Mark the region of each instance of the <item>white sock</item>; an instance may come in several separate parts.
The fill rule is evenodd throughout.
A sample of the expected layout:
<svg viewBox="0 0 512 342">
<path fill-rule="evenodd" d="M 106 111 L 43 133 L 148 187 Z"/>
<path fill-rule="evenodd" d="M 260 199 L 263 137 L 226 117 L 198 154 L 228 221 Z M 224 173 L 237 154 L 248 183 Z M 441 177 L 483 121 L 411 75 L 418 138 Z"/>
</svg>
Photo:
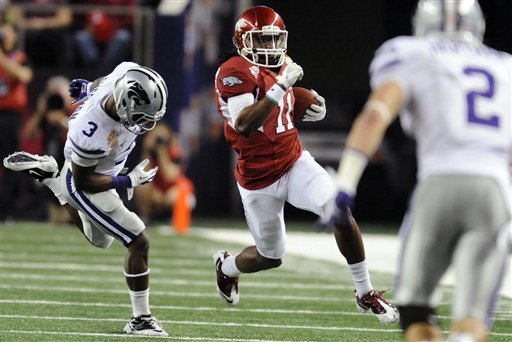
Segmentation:
<svg viewBox="0 0 512 342">
<path fill-rule="evenodd" d="M 52 191 L 59 201 L 60 205 L 65 205 L 67 202 L 62 194 L 60 187 L 60 177 L 53 177 L 49 178 L 45 178 L 40 182 L 42 183 L 46 186 Z"/>
<path fill-rule="evenodd" d="M 352 274 L 352 278 L 356 287 L 356 292 L 359 298 L 365 295 L 370 291 L 374 289 L 371 283 L 367 264 L 365 259 L 364 261 L 354 264 L 349 264 L 348 266 Z"/>
<path fill-rule="evenodd" d="M 133 291 L 129 290 L 132 306 L 133 316 L 136 317 L 142 315 L 150 315 L 149 302 L 149 288 L 142 291 Z"/>
<path fill-rule="evenodd" d="M 224 274 L 231 278 L 240 276 L 241 272 L 237 267 L 235 261 L 235 256 L 230 256 L 224 260 L 221 269 Z"/>
<path fill-rule="evenodd" d="M 476 341 L 474 337 L 470 333 L 460 332 L 454 332 L 449 335 L 447 342 L 472 342 Z"/>
</svg>

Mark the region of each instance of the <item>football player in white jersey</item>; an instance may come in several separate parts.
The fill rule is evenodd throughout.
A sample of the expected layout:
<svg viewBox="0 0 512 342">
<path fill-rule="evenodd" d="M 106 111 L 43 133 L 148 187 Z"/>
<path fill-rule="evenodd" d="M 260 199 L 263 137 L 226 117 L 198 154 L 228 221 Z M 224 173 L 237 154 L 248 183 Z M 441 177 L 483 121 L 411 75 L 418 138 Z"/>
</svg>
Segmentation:
<svg viewBox="0 0 512 342">
<path fill-rule="evenodd" d="M 448 341 L 485 341 L 492 322 L 492 315 L 508 261 L 506 248 L 499 248 L 500 236 L 510 236 L 511 224 L 510 200 L 511 182 L 508 168 L 512 143 L 511 133 L 512 56 L 482 45 L 485 22 L 476 0 L 420 0 L 414 19 L 415 37 L 400 37 L 389 40 L 378 49 L 370 67 L 372 91 L 366 104 L 352 126 L 336 177 L 338 191 L 334 221 L 338 225 L 348 220 L 359 180 L 368 160 L 377 150 L 389 125 L 400 115 L 402 127 L 416 139 L 418 167 L 417 184 L 401 229 L 402 248 L 396 277 L 395 300 L 399 307 L 402 328 L 407 341 L 423 341 L 440 340 L 442 335 L 435 311 L 440 299 L 436 294 L 439 281 L 450 265 L 454 267 L 456 282 L 452 307 L 452 322 Z"/>
<path fill-rule="evenodd" d="M 124 333 L 148 336 L 168 336 L 149 310 L 149 277 L 148 256 L 149 242 L 143 221 L 125 207 L 116 190 L 123 189 L 131 190 L 135 187 L 152 181 L 157 171 L 156 167 L 147 171 L 143 169 L 149 162 L 145 159 L 127 175 L 120 175 L 129 154 L 133 150 L 137 136 L 152 129 L 165 113 L 168 93 L 164 80 L 153 70 L 131 62 L 122 62 L 108 75 L 93 82 L 79 79 L 71 81 L 69 94 L 82 102 L 69 119 L 69 129 L 64 153 L 66 160 L 59 177 L 57 163 L 53 157 L 32 155 L 25 152 L 17 152 L 4 159 L 4 165 L 13 170 L 27 172 L 51 189 L 90 243 L 99 248 L 108 248 L 116 237 L 127 249 L 124 271 L 132 303 L 132 318 L 124 328 Z"/>
</svg>

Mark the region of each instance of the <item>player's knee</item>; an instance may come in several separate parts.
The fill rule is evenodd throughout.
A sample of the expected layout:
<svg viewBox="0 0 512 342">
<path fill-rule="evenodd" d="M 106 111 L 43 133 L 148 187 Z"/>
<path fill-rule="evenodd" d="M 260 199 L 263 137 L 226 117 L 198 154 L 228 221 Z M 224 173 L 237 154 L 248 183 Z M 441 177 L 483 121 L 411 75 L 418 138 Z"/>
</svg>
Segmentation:
<svg viewBox="0 0 512 342">
<path fill-rule="evenodd" d="M 265 265 L 265 268 L 269 269 L 270 268 L 276 268 L 282 265 L 282 260 L 280 259 L 274 259 L 263 257 L 262 256 L 262 260 Z"/>
<path fill-rule="evenodd" d="M 144 255 L 148 255 L 149 251 L 150 244 L 148 236 L 143 231 L 137 238 L 133 240 L 131 244 L 128 247 L 130 251 L 130 252 L 139 254 Z"/>
<path fill-rule="evenodd" d="M 337 222 L 333 224 L 334 230 L 339 233 L 343 235 L 353 235 L 357 233 L 357 226 L 356 226 L 349 221 L 345 222 Z"/>
<path fill-rule="evenodd" d="M 439 320 L 436 313 L 435 309 L 430 307 L 422 306 L 397 306 L 400 314 L 400 324 L 403 331 L 406 331 L 408 327 L 413 324 L 420 323 L 427 323 L 433 325 L 439 325 Z"/>
</svg>

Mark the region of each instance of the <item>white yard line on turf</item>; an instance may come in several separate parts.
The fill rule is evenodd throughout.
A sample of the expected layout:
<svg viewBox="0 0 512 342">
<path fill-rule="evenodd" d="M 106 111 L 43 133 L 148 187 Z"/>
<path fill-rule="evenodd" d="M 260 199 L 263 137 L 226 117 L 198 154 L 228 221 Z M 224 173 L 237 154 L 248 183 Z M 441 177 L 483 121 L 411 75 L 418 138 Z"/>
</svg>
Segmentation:
<svg viewBox="0 0 512 342">
<path fill-rule="evenodd" d="M 331 234 L 311 232 L 287 232 L 287 253 L 313 259 L 330 261 L 345 264 L 345 260 L 338 251 L 334 238 Z M 396 270 L 398 259 L 400 243 L 396 235 L 372 234 L 365 234 L 363 230 L 363 238 L 365 246 L 366 258 L 370 271 L 394 274 Z M 223 249 L 222 242 L 229 243 L 237 243 L 245 245 L 255 244 L 249 230 L 237 229 L 206 228 L 202 227 L 192 227 L 189 233 L 213 240 L 219 241 L 219 249 Z M 512 299 L 512 284 L 511 267 L 508 267 L 504 282 L 500 292 L 504 296 Z M 449 270 L 442 280 L 443 285 L 453 286 L 455 282 L 454 274 Z"/>
<path fill-rule="evenodd" d="M 86 336 L 103 337 L 126 338 L 136 338 L 140 339 L 142 336 L 125 334 L 89 333 L 65 332 L 45 331 L 37 330 L 33 331 L 25 330 L 0 330 L 0 333 L 22 334 L 33 335 L 75 336 Z M 144 339 L 148 338 L 152 338 L 174 340 L 181 341 L 179 340 L 188 341 L 214 341 L 223 342 L 221 341 L 230 342 L 307 342 L 303 341 L 270 340 L 248 339 L 220 338 L 202 337 L 182 337 L 170 336 L 166 337 L 152 336 L 143 336 Z"/>
<path fill-rule="evenodd" d="M 217 323 L 210 322 L 190 321 L 164 320 L 159 321 L 165 323 L 181 325 L 221 326 L 232 327 L 246 327 L 272 329 L 310 330 L 333 331 L 360 331 L 358 332 L 392 333 L 401 332 L 401 329 L 383 329 L 367 328 L 331 326 L 284 325 L 263 324 L 253 323 L 235 323 L 231 322 Z M 102 319 L 94 318 L 72 317 L 48 316 L 16 315 L 0 315 L 0 318 L 27 319 L 54 320 L 86 321 L 94 321 L 103 320 L 124 322 L 127 319 L 115 318 Z M 510 333 L 491 333 L 491 335 L 498 336 L 512 336 Z M 447 333 L 449 331 L 443 331 L 443 333 Z M 243 340 L 247 342 L 252 340 Z"/>
<path fill-rule="evenodd" d="M 364 316 L 368 314 L 358 312 L 354 310 L 353 312 L 339 311 L 298 310 L 274 309 L 259 309 L 224 307 L 225 308 L 213 307 L 207 307 L 205 306 L 199 307 L 162 305 L 153 305 L 152 308 L 160 310 L 189 311 L 208 312 L 206 311 L 243 313 L 256 313 L 279 314 L 284 314 L 288 315 L 292 314 L 305 315 L 328 315 L 351 316 Z M 16 304 L 21 305 L 25 304 L 29 305 L 62 306 L 93 307 L 127 308 L 132 306 L 127 304 L 88 302 L 51 301 L 45 300 L 0 300 L 0 303 L 5 304 Z M 499 317 L 495 317 L 495 321 L 507 321 L 511 319 L 506 316 L 502 318 L 500 314 Z M 438 316 L 442 319 L 450 319 L 446 316 Z"/>
</svg>

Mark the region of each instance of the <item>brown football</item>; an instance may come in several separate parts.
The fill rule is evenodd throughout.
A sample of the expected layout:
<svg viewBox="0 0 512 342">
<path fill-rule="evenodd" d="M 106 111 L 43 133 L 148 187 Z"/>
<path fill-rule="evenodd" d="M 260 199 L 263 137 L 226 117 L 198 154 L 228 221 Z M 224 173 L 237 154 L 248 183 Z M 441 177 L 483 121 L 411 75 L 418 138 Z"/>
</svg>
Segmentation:
<svg viewBox="0 0 512 342">
<path fill-rule="evenodd" d="M 305 88 L 301 87 L 292 87 L 295 99 L 294 110 L 294 116 L 295 120 L 302 120 L 306 110 L 313 104 L 319 104 L 317 100 L 314 98 L 314 94 L 309 90 Z"/>
</svg>

